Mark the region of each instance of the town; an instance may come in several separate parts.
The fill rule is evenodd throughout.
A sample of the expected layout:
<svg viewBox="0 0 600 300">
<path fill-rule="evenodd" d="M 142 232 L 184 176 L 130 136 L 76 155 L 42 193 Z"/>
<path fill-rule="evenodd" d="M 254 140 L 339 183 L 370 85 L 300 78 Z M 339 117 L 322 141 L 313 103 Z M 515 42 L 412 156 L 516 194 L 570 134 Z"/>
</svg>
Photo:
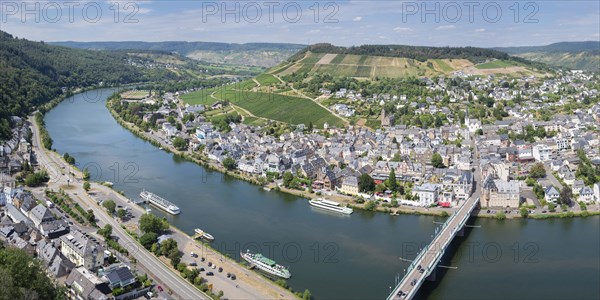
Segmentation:
<svg viewBox="0 0 600 300">
<path fill-rule="evenodd" d="M 238 118 L 228 118 L 225 125 L 209 121 L 211 117 L 233 105 L 225 101 L 216 101 L 210 105 L 188 105 L 180 96 L 194 91 L 149 95 L 141 100 L 122 99 L 131 107 L 136 107 L 137 119 L 148 127 L 149 137 L 169 147 L 202 157 L 230 171 L 254 178 L 258 182 L 271 188 L 301 191 L 307 197 L 325 196 L 356 205 L 393 212 L 394 208 L 411 207 L 456 207 L 473 193 L 475 184 L 481 185 L 482 214 L 493 214 L 501 219 L 510 214 L 523 216 L 549 214 L 559 211 L 586 215 L 598 209 L 600 188 L 598 181 L 600 158 L 598 133 L 600 121 L 600 109 L 597 77 L 580 71 L 561 71 L 553 77 L 540 79 L 530 75 L 516 79 L 498 75 L 476 76 L 457 71 L 449 78 L 422 78 L 423 85 L 437 96 L 412 98 L 405 95 L 377 94 L 364 96 L 358 91 L 341 88 L 335 92 L 321 87 L 319 99 L 326 99 L 340 116 L 352 116 L 356 107 L 379 108 L 381 125 L 374 129 L 353 124 L 341 129 L 324 123 L 323 128 L 315 128 L 310 124 L 287 125 L 287 130 L 274 133 L 260 127 L 245 124 Z M 436 120 L 421 126 L 401 124 L 392 110 L 413 110 L 416 118 Z M 471 104 L 489 99 L 489 103 L 475 106 L 475 112 L 468 110 Z M 130 112 L 121 105 L 118 112 Z"/>
</svg>

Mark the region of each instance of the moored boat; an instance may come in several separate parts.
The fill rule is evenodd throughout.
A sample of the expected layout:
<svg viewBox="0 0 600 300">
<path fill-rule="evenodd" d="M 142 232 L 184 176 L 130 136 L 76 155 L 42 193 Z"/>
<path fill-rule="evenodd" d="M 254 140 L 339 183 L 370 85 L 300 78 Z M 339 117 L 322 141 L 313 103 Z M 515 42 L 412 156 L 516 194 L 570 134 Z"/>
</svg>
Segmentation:
<svg viewBox="0 0 600 300">
<path fill-rule="evenodd" d="M 151 204 L 152 204 L 157 207 L 162 209 L 167 212 L 171 214 L 176 215 L 180 213 L 180 208 L 175 205 L 159 196 L 150 192 L 144 190 L 140 193 L 140 197 Z"/>
<path fill-rule="evenodd" d="M 339 203 L 327 200 L 320 198 L 316 199 L 313 199 L 309 200 L 309 202 L 311 206 L 327 210 L 344 214 L 351 214 L 353 213 L 353 209 L 348 207 L 341 206 Z"/>
<path fill-rule="evenodd" d="M 197 236 L 204 239 L 211 241 L 214 240 L 214 237 L 210 234 L 198 228 L 197 228 L 194 230 Z"/>
<path fill-rule="evenodd" d="M 241 257 L 252 265 L 265 272 L 269 274 L 277 276 L 288 280 L 291 276 L 291 274 L 287 268 L 283 266 L 279 265 L 274 261 L 266 257 L 259 253 L 251 253 L 247 249 L 246 253 L 240 252 Z"/>
</svg>

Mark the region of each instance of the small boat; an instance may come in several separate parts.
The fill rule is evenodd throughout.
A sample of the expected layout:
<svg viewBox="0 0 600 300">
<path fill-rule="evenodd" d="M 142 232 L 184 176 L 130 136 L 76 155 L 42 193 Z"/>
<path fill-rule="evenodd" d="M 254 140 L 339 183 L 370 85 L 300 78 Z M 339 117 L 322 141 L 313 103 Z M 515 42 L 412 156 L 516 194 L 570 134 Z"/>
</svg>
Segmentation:
<svg viewBox="0 0 600 300">
<path fill-rule="evenodd" d="M 344 214 L 348 214 L 348 215 L 353 213 L 353 209 L 351 208 L 341 206 L 339 203 L 332 201 L 327 200 L 321 198 L 309 200 L 311 206 L 327 210 Z"/>
<path fill-rule="evenodd" d="M 211 241 L 214 240 L 214 237 L 210 234 L 198 228 L 197 228 L 194 230 L 197 236 L 204 239 Z"/>
</svg>

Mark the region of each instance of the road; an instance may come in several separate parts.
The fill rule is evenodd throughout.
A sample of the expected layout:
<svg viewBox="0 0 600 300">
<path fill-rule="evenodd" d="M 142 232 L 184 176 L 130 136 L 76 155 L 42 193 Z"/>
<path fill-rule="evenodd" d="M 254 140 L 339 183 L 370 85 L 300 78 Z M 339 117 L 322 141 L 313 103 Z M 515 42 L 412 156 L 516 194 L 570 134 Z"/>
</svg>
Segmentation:
<svg viewBox="0 0 600 300">
<path fill-rule="evenodd" d="M 159 279 L 165 290 L 170 289 L 182 299 L 208 299 L 207 295 L 201 292 L 151 253 L 140 245 L 122 228 L 120 223 L 106 213 L 105 209 L 98 204 L 101 200 L 110 199 L 123 207 L 130 206 L 134 222 L 145 212 L 143 208 L 130 202 L 130 200 L 108 187 L 95 183 L 91 183 L 91 190 L 89 194 L 85 192 L 82 187 L 82 174 L 78 171 L 73 171 L 77 176 L 70 175 L 71 172 L 64 171 L 74 168 L 66 164 L 58 154 L 40 148 L 39 130 L 31 118 L 34 136 L 32 140 L 34 150 L 36 151 L 39 163 L 50 167 L 49 173 L 51 178 L 49 185 L 55 189 L 66 187 L 69 178 L 72 188 L 64 190 L 85 209 L 93 209 L 99 225 L 110 224 L 113 228 L 113 235 L 118 237 L 121 245 L 132 247 L 129 252 L 135 252 L 135 258 L 139 264 L 143 264 L 142 268 Z M 204 248 L 205 257 L 223 257 L 224 275 L 228 271 L 237 275 L 238 281 L 227 280 L 222 274 L 212 277 L 203 276 L 208 282 L 214 286 L 213 291 L 223 290 L 227 298 L 234 299 L 291 299 L 296 298 L 294 294 L 238 264 L 234 261 L 211 249 Z M 190 236 L 174 227 L 171 227 L 171 237 L 175 239 L 185 255 L 182 261 L 187 262 L 185 254 L 189 254 L 189 247 L 199 245 Z M 164 147 L 172 147 L 159 140 Z M 88 195 L 93 193 L 93 198 Z"/>
<path fill-rule="evenodd" d="M 85 209 L 92 209 L 97 219 L 99 224 L 110 224 L 113 229 L 113 235 L 119 239 L 119 243 L 128 249 L 130 253 L 136 260 L 140 264 L 154 276 L 158 278 L 167 287 L 182 299 L 211 299 L 209 296 L 199 290 L 163 264 L 160 260 L 144 248 L 139 245 L 120 225 L 117 221 L 110 216 L 83 190 L 82 185 L 77 182 L 81 182 L 82 174 L 77 171 L 73 171 L 74 177 L 69 174 L 62 175 L 62 170 L 68 170 L 72 167 L 68 165 L 55 153 L 47 151 L 41 148 L 41 143 L 39 129 L 32 116 L 30 119 L 33 133 L 32 144 L 39 164 L 46 167 L 51 177 L 48 187 L 55 189 L 63 188 L 68 195 Z M 96 184 L 92 184 L 93 188 L 105 191 L 109 188 Z M 69 182 L 74 183 L 69 186 L 71 187 L 65 188 Z M 109 189 L 109 193 L 118 194 Z"/>
<path fill-rule="evenodd" d="M 454 237 L 457 231 L 461 229 L 462 223 L 471 214 L 473 205 L 480 199 L 481 188 L 476 182 L 481 182 L 480 173 L 477 166 L 474 175 L 475 191 L 447 221 L 427 247 L 426 251 L 421 252 L 413 262 L 413 267 L 408 269 L 407 273 L 398 286 L 395 288 L 390 296 L 394 299 L 411 299 L 416 293 L 419 287 L 430 274 L 435 271 L 438 262 L 448 245 Z"/>
</svg>

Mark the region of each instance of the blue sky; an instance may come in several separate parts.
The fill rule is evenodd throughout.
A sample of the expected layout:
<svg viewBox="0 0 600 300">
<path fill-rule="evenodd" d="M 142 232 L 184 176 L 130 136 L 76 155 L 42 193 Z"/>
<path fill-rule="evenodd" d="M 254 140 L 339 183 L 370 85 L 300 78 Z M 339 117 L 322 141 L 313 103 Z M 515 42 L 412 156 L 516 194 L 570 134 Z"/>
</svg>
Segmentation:
<svg viewBox="0 0 600 300">
<path fill-rule="evenodd" d="M 459 1 L 455 2 L 447 1 L 274 1 L 264 2 L 242 1 L 125 1 L 78 1 L 79 5 L 74 7 L 73 2 L 51 1 L 16 1 L 2 0 L 0 7 L 0 29 L 17 36 L 35 40 L 54 41 L 180 41 L 212 41 L 238 43 L 255 42 L 315 43 L 326 42 L 344 46 L 366 44 L 397 44 L 443 46 L 478 46 L 482 47 L 505 46 L 540 45 L 563 41 L 600 40 L 600 1 Z"/>
</svg>

